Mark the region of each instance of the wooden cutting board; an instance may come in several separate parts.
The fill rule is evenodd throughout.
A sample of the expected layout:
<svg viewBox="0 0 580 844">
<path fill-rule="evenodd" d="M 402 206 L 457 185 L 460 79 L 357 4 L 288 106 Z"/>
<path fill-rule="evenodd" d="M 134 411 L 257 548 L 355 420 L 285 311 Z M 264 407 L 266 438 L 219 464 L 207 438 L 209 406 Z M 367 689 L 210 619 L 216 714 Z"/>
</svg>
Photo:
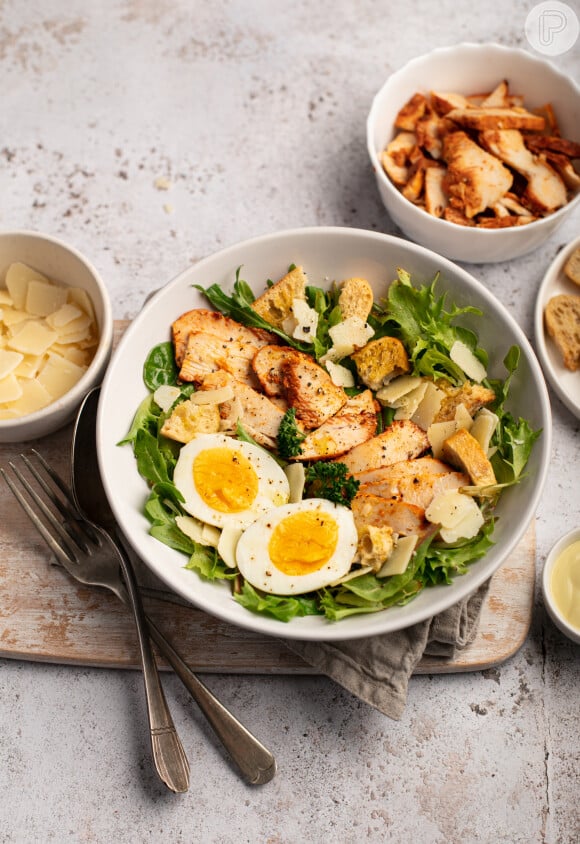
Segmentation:
<svg viewBox="0 0 580 844">
<path fill-rule="evenodd" d="M 113 595 L 104 590 L 81 586 L 51 561 L 50 552 L 4 484 L 0 479 L 0 657 L 59 663 L 120 668 L 136 668 L 140 663 L 132 616 Z M 253 673 L 316 673 L 280 641 L 232 626 L 196 609 L 156 600 L 147 600 L 148 611 L 192 668 L 200 672 Z M 452 661 L 424 656 L 415 673 L 436 673 L 481 670 L 503 662 L 518 650 L 526 638 L 531 622 L 535 583 L 535 532 L 533 522 L 521 543 L 492 579 L 490 591 L 484 605 L 476 639 Z M 72 425 L 35 443 L 0 445 L 0 466 L 4 466 L 26 448 L 34 445 L 66 480 L 70 472 L 70 445 Z M 117 339 L 128 323 L 116 323 Z"/>
</svg>

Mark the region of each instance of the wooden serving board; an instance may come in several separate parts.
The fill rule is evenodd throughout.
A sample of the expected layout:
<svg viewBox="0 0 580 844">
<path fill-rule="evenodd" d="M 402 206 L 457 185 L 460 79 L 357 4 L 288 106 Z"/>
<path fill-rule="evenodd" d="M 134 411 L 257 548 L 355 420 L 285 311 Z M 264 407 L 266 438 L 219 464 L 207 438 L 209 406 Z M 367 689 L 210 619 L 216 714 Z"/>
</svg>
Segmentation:
<svg viewBox="0 0 580 844">
<path fill-rule="evenodd" d="M 59 566 L 52 564 L 50 552 L 2 481 L 0 482 L 0 657 L 59 663 L 120 668 L 137 668 L 140 662 L 132 616 L 113 595 L 102 589 L 84 587 L 73 580 Z M 316 673 L 279 640 L 232 626 L 196 609 L 165 601 L 147 600 L 147 610 L 193 670 L 201 672 L 249 673 Z M 484 606 L 476 639 L 451 661 L 424 656 L 415 673 L 437 673 L 481 670 L 503 662 L 518 650 L 526 638 L 531 622 L 535 582 L 535 532 L 533 522 L 522 542 L 493 578 Z M 35 446 L 64 478 L 69 478 L 71 425 L 59 432 L 34 443 L 0 445 L 0 466 L 4 466 L 29 446 Z M 117 338 L 128 323 L 117 323 Z"/>
</svg>

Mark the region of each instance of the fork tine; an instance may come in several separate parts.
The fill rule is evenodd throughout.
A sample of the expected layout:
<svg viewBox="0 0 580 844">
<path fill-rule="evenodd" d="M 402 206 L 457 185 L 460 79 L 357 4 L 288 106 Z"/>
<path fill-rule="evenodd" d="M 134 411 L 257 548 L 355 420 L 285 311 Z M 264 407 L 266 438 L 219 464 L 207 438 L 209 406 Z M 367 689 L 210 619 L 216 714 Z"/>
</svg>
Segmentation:
<svg viewBox="0 0 580 844">
<path fill-rule="evenodd" d="M 19 455 L 36 481 L 42 488 L 56 508 L 67 522 L 69 532 L 78 546 L 86 550 L 86 544 L 81 531 L 77 527 L 79 522 L 83 522 L 83 530 L 92 542 L 99 542 L 98 537 L 79 511 L 73 500 L 71 491 L 59 476 L 36 449 L 30 449 L 30 455 L 34 456 L 48 477 L 61 494 L 62 498 L 57 495 L 54 490 L 24 452 Z"/>
<path fill-rule="evenodd" d="M 58 542 L 53 534 L 39 517 L 37 512 L 31 505 L 21 490 L 8 475 L 4 468 L 0 468 L 0 472 L 14 496 L 34 526 L 59 560 L 65 558 L 70 562 L 74 562 L 76 558 L 65 541 L 64 546 Z M 53 515 L 14 465 L 9 463 L 20 482 L 26 489 L 32 499 L 61 535 L 62 531 Z"/>
</svg>

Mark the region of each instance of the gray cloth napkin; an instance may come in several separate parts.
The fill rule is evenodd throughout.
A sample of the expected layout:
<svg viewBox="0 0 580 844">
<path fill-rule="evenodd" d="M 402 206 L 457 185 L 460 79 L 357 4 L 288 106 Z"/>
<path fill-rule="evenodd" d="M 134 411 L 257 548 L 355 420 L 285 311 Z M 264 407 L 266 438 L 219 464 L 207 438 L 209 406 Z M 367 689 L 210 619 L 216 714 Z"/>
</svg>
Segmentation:
<svg viewBox="0 0 580 844">
<path fill-rule="evenodd" d="M 456 605 L 432 618 L 400 631 L 356 640 L 320 643 L 287 640 L 285 644 L 311 666 L 332 679 L 357 697 L 394 720 L 400 719 L 406 704 L 409 679 L 423 655 L 434 656 L 449 660 L 474 639 L 477 632 L 482 605 L 489 589 L 489 580 L 478 590 Z"/>
<path fill-rule="evenodd" d="M 489 589 L 489 580 L 479 589 L 451 608 L 425 621 L 400 631 L 361 639 L 336 642 L 309 642 L 283 639 L 286 646 L 319 672 L 329 677 L 359 698 L 394 720 L 400 719 L 406 704 L 409 679 L 423 655 L 439 657 L 443 660 L 449 660 L 474 639 L 477 632 L 482 605 Z M 161 582 L 135 556 L 131 554 L 142 592 L 146 597 L 168 601 L 185 606 L 192 606 L 176 594 L 167 590 Z"/>
</svg>

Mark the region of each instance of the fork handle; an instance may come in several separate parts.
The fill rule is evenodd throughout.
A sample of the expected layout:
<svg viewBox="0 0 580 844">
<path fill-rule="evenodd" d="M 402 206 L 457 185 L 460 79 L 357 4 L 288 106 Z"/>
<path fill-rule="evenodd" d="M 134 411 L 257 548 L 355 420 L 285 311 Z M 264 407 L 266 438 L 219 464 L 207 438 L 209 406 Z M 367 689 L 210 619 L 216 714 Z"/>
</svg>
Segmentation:
<svg viewBox="0 0 580 844">
<path fill-rule="evenodd" d="M 189 764 L 169 710 L 160 680 L 148 633 L 147 621 L 141 601 L 132 565 L 120 548 L 119 558 L 129 600 L 133 613 L 136 626 L 142 662 L 153 757 L 157 771 L 161 779 L 171 791 L 181 793 L 189 789 Z"/>
<path fill-rule="evenodd" d="M 271 780 L 276 772 L 276 761 L 271 752 L 227 709 L 220 702 L 205 685 L 191 670 L 150 618 L 146 615 L 150 634 L 155 643 L 197 703 L 227 750 L 249 783 L 254 785 L 263 784 Z"/>
</svg>

